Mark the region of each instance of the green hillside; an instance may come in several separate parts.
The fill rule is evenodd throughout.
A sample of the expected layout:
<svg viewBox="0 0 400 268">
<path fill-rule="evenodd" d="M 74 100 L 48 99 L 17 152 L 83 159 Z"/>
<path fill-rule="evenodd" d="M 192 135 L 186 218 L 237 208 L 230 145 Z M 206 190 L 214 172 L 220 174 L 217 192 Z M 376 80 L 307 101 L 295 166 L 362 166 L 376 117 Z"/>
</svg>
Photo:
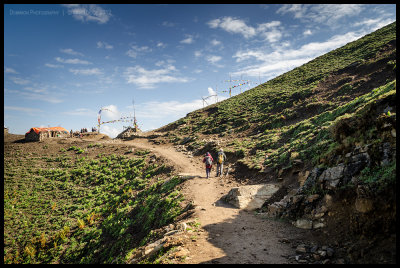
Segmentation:
<svg viewBox="0 0 400 268">
<path fill-rule="evenodd" d="M 378 99 L 396 94 L 396 22 L 393 23 L 344 46 L 334 50 L 252 89 L 221 102 L 190 113 L 185 117 L 157 130 L 161 132 L 167 132 L 168 140 L 178 144 L 182 143 L 199 154 L 207 150 L 214 152 L 221 146 L 231 155 L 230 159 L 238 160 L 250 169 L 259 170 L 263 169 L 277 171 L 281 168 L 290 168 L 296 158 L 312 165 L 318 165 L 327 153 L 336 148 L 337 144 L 331 132 L 333 127 L 341 118 L 356 116 L 361 108 Z M 213 143 L 207 142 L 205 137 L 219 141 Z"/>
<path fill-rule="evenodd" d="M 328 210 L 325 206 L 326 218 L 324 233 L 342 243 L 352 234 L 358 234 L 351 245 L 337 244 L 338 249 L 344 250 L 349 263 L 376 263 L 380 257 L 395 261 L 395 253 L 396 200 L 396 21 L 362 38 L 326 54 L 252 89 L 221 102 L 190 113 L 186 116 L 157 130 L 162 133 L 145 133 L 131 138 L 148 138 L 157 144 L 168 143 L 183 145 L 196 156 L 200 156 L 208 151 L 215 155 L 219 148 L 223 148 L 227 156 L 227 165 L 232 171 L 223 180 L 256 178 L 268 183 L 279 181 L 282 187 L 267 205 L 281 200 L 292 189 L 300 189 L 297 197 L 286 202 L 284 219 L 293 221 L 307 215 L 316 216 L 327 196 L 336 203 Z M 164 158 L 149 150 L 140 149 L 125 141 L 107 142 L 104 137 L 93 143 L 88 139 L 52 139 L 42 142 L 26 142 L 22 135 L 6 134 L 4 143 L 4 263 L 162 263 L 163 255 L 184 243 L 179 240 L 166 242 L 160 251 L 150 256 L 149 244 L 159 240 L 167 233 L 178 231 L 173 223 L 192 214 L 192 204 L 182 192 L 182 186 L 189 177 L 181 176 L 172 159 Z M 332 186 L 317 176 L 306 175 L 325 168 L 328 179 L 338 167 L 349 173 Z M 388 242 L 376 235 L 383 232 Z M 201 157 L 194 157 L 189 162 L 201 161 Z M 195 233 L 186 238 L 196 241 Z M 197 219 L 189 229 L 198 227 Z"/>
<path fill-rule="evenodd" d="M 148 151 L 137 150 L 133 151 L 124 145 L 82 142 L 77 146 L 68 146 L 62 143 L 22 143 L 11 136 L 5 145 L 4 192 L 4 263 L 22 264 L 47 263 L 124 263 L 137 248 L 148 243 L 149 239 L 156 237 L 154 230 L 171 223 L 183 211 L 180 205 L 183 199 L 177 187 L 183 180 L 179 177 L 173 176 L 171 168 L 158 160 Z"/>
</svg>

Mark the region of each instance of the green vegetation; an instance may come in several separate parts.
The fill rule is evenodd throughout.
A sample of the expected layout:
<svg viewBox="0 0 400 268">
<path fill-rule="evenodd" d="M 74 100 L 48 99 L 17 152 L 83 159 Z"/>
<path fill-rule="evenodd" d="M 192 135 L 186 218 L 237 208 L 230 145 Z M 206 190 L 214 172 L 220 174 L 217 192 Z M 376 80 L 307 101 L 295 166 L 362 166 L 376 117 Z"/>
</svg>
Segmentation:
<svg viewBox="0 0 400 268">
<path fill-rule="evenodd" d="M 76 152 L 76 154 L 80 154 L 84 152 L 84 150 L 80 148 L 75 146 L 72 146 L 66 150 L 68 151 L 72 150 Z"/>
<path fill-rule="evenodd" d="M 379 195 L 380 191 L 388 187 L 388 186 L 395 187 L 396 181 L 396 161 L 393 161 L 383 166 L 368 167 L 362 170 L 360 179 L 362 183 L 370 186 L 370 188 L 376 189 Z"/>
<path fill-rule="evenodd" d="M 50 155 L 51 144 L 40 147 L 46 153 L 31 152 L 28 156 L 18 150 L 4 152 L 4 263 L 124 263 L 140 247 L 154 239 L 154 230 L 170 223 L 182 213 L 181 202 L 183 198 L 178 189 L 183 179 L 172 175 L 169 167 L 149 160 L 150 151 L 137 150 L 129 156 L 99 153 L 92 158 L 90 153 L 103 149 L 104 145 L 98 143 L 82 148 L 75 146 L 58 150 L 58 155 Z M 341 135 L 340 130 L 346 128 L 346 123 L 369 120 L 369 113 L 374 104 L 381 100 L 396 99 L 396 73 L 395 47 L 388 50 L 388 44 L 396 39 L 396 21 L 386 27 L 324 55 L 252 89 L 221 102 L 193 112 L 161 129 L 169 132 L 165 137 L 171 143 L 182 144 L 194 150 L 208 149 L 213 150 L 212 143 L 203 140 L 203 136 L 225 139 L 221 144 L 229 156 L 257 172 L 265 167 L 275 171 L 291 168 L 297 159 L 314 166 L 329 165 L 329 159 L 351 145 L 368 142 L 374 146 L 382 142 L 375 125 L 362 128 L 353 127 L 349 135 Z M 396 162 L 383 167 L 370 166 L 362 171 L 361 182 L 379 188 L 395 183 Z M 366 70 L 371 70 L 377 65 L 382 66 L 381 81 L 375 76 L 371 78 Z M 354 76 L 359 75 L 355 80 L 348 75 L 339 75 L 357 67 Z M 383 116 L 395 118 L 395 111 L 388 111 Z M 320 189 L 313 187 L 309 193 L 318 193 Z M 357 70 L 364 70 L 366 74 L 361 75 Z M 157 263 L 158 254 L 153 260 Z"/>
<path fill-rule="evenodd" d="M 171 223 L 182 211 L 180 204 L 183 198 L 176 187 L 183 180 L 171 175 L 167 166 L 147 162 L 149 152 L 141 151 L 132 158 L 124 156 L 98 154 L 95 158 L 79 157 L 81 148 L 72 146 L 56 157 L 35 158 L 26 156 L 16 163 L 7 152 L 5 156 L 4 183 L 4 263 L 124 263 L 128 254 L 137 247 L 145 244 L 151 237 L 152 230 Z M 89 146 L 94 149 L 100 146 Z M 69 151 L 77 153 L 71 155 Z"/>
<path fill-rule="evenodd" d="M 229 137 L 229 143 L 223 144 L 226 150 L 235 154 L 248 168 L 259 170 L 264 166 L 277 170 L 281 168 L 289 168 L 295 159 L 300 159 L 313 165 L 321 164 L 321 159 L 338 146 L 337 142 L 332 135 L 332 125 L 343 119 L 357 115 L 357 111 L 369 103 L 388 94 L 396 94 L 395 70 L 396 62 L 395 57 L 396 49 L 386 50 L 387 44 L 396 40 L 396 22 L 393 23 L 344 46 L 319 57 L 303 65 L 245 92 L 218 103 L 193 112 L 164 128 L 175 141 L 180 140 L 182 135 L 205 135 L 217 137 Z M 358 75 L 359 70 L 371 70 L 383 62 L 386 64 L 385 74 L 389 78 L 374 81 L 373 85 L 367 86 L 371 82 L 368 74 Z M 353 76 L 339 75 L 353 69 L 355 73 Z M 192 141 L 185 145 L 192 146 Z M 267 153 L 269 158 L 264 158 Z"/>
</svg>

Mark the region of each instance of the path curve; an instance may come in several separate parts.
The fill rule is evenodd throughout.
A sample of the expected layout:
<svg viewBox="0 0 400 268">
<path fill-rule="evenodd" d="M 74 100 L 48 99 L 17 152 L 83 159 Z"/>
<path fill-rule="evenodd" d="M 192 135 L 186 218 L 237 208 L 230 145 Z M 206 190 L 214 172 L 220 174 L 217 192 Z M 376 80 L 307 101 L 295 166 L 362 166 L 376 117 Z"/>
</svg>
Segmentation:
<svg viewBox="0 0 400 268">
<path fill-rule="evenodd" d="M 256 263 L 279 264 L 288 263 L 287 256 L 296 254 L 293 248 L 287 241 L 301 240 L 305 237 L 311 236 L 310 231 L 296 228 L 288 223 L 266 218 L 251 212 L 238 209 L 220 201 L 221 197 L 229 192 L 231 188 L 237 186 L 235 182 L 225 180 L 213 176 L 207 180 L 205 176 L 205 170 L 200 158 L 196 157 L 190 158 L 181 152 L 176 151 L 173 147 L 165 145 L 154 145 L 146 139 L 141 138 L 122 142 L 143 149 L 147 149 L 158 155 L 168 159 L 174 162 L 178 171 L 182 174 L 193 176 L 193 178 L 185 181 L 182 192 L 187 199 L 191 200 L 195 207 L 195 211 L 191 217 L 201 224 L 201 231 L 193 234 L 191 243 L 184 245 L 188 252 L 185 263 L 195 264 L 200 263 Z"/>
</svg>

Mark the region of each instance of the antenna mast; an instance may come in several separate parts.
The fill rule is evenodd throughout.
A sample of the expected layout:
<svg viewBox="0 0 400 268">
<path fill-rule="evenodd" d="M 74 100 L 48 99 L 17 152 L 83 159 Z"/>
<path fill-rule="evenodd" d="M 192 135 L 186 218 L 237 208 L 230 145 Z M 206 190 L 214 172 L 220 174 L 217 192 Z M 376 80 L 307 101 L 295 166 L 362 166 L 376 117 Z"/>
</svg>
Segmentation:
<svg viewBox="0 0 400 268">
<path fill-rule="evenodd" d="M 132 100 L 134 115 L 134 128 L 137 133 L 137 124 L 135 110 L 134 101 L 134 97 Z"/>
</svg>

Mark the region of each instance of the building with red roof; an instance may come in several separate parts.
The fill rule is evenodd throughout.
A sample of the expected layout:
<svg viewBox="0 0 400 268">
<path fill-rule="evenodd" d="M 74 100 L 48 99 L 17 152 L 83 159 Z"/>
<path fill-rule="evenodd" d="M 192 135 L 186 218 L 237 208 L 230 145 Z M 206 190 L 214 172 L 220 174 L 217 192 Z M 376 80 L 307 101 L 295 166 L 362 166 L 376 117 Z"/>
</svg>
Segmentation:
<svg viewBox="0 0 400 268">
<path fill-rule="evenodd" d="M 65 128 L 61 127 L 45 127 L 41 128 L 33 127 L 25 134 L 25 140 L 28 141 L 42 141 L 43 139 L 50 138 L 65 137 L 69 137 L 69 133 Z"/>
</svg>

